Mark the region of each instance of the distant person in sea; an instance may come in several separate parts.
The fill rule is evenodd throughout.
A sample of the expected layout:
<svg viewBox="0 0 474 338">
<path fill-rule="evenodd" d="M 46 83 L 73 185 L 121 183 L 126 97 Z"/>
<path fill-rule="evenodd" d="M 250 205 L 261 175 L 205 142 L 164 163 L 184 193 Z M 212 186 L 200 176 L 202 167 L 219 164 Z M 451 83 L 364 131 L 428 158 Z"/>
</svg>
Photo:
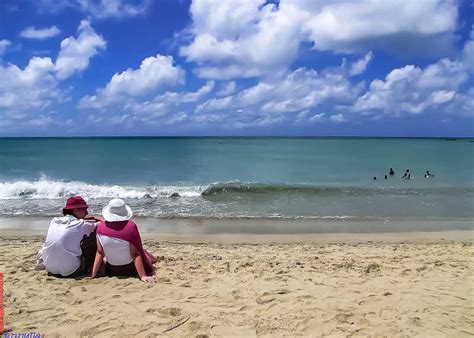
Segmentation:
<svg viewBox="0 0 474 338">
<path fill-rule="evenodd" d="M 401 178 L 404 179 L 411 179 L 412 177 L 410 172 L 408 168 L 405 173 Z"/>
<path fill-rule="evenodd" d="M 390 168 L 389 173 L 390 176 L 394 176 L 395 174 L 394 170 L 392 169 L 394 168 Z"/>
<path fill-rule="evenodd" d="M 426 171 L 425 178 L 434 178 L 435 176 L 434 175 L 429 172 L 431 171 Z"/>
<path fill-rule="evenodd" d="M 94 279 L 97 275 L 105 257 L 107 261 L 105 267 L 106 276 L 137 276 L 145 283 L 154 283 L 155 281 L 153 264 L 157 263 L 157 259 L 143 248 L 142 242 L 139 231 L 136 224 L 131 219 L 133 213 L 131 209 L 123 200 L 117 198 L 111 200 L 107 206 L 103 208 L 102 214 L 105 221 L 99 223 L 97 227 L 97 251 L 91 276 Z"/>
<path fill-rule="evenodd" d="M 377 179 L 374 175 L 373 180 L 377 180 Z"/>
<path fill-rule="evenodd" d="M 62 211 L 63 217 L 56 217 L 51 221 L 46 238 L 41 253 L 43 264 L 47 271 L 53 276 L 60 277 L 75 278 L 90 272 L 96 252 L 96 222 L 103 220 L 97 217 L 87 217 L 88 213 L 88 206 L 85 200 L 80 196 L 75 196 L 68 198 L 65 206 Z"/>
<path fill-rule="evenodd" d="M 388 176 L 387 178 L 387 174 L 386 176 L 385 174 L 384 179 L 387 180 Z"/>
</svg>

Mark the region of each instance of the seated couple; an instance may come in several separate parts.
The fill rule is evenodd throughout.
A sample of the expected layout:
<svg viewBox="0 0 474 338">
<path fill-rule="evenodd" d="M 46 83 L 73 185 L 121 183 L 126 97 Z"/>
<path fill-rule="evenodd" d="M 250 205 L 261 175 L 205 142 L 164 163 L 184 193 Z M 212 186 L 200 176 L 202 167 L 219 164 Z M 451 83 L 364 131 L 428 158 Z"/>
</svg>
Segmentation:
<svg viewBox="0 0 474 338">
<path fill-rule="evenodd" d="M 63 209 L 63 216 L 54 218 L 51 222 L 41 254 L 45 268 L 53 276 L 72 279 L 89 273 L 91 278 L 95 278 L 105 258 L 105 273 L 110 276 L 138 276 L 144 283 L 151 283 L 155 282 L 153 265 L 158 260 L 143 248 L 140 234 L 136 225 L 131 219 L 133 210 L 120 199 L 112 199 L 102 212 L 103 218 L 97 217 L 89 217 L 87 212 L 88 206 L 82 197 L 76 196 L 68 199 L 66 205 Z"/>
</svg>

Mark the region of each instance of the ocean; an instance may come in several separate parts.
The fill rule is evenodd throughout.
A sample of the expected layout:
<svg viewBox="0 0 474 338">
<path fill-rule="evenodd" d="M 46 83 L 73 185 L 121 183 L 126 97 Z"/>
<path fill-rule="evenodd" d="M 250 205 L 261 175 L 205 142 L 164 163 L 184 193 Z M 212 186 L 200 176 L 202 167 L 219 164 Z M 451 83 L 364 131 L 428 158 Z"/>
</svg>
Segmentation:
<svg viewBox="0 0 474 338">
<path fill-rule="evenodd" d="M 100 214 L 102 207 L 112 198 L 121 197 L 132 207 L 135 216 L 162 219 L 212 219 L 355 220 L 472 220 L 474 215 L 474 141 L 470 139 L 388 138 L 349 138 L 185 137 L 166 138 L 156 137 L 113 137 L 109 138 L 0 138 L 0 217 L 33 216 L 58 216 L 67 197 L 81 194 L 90 204 L 90 214 Z M 410 180 L 400 178 L 408 168 L 412 176 Z M 423 177 L 427 170 L 434 174 L 432 178 Z M 390 167 L 394 169 L 395 176 L 388 175 Z"/>
</svg>

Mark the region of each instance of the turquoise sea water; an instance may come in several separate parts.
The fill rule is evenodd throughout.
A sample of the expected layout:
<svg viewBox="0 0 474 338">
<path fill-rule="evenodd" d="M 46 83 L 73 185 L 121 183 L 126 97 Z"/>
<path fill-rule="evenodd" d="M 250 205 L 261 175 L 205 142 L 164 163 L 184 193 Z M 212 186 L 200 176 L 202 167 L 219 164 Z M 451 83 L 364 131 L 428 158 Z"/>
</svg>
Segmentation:
<svg viewBox="0 0 474 338">
<path fill-rule="evenodd" d="M 78 194 L 85 196 L 96 213 L 112 197 L 123 197 L 133 208 L 136 215 L 163 218 L 231 218 L 235 217 L 353 219 L 378 218 L 443 219 L 472 218 L 474 214 L 474 144 L 472 139 L 354 138 L 40 138 L 18 139 L 0 139 L 0 215 L 56 215 L 68 196 Z M 407 168 L 415 178 L 406 180 L 400 178 Z M 384 179 L 391 166 L 395 171 L 395 176 Z M 427 169 L 434 174 L 434 178 L 426 179 L 424 175 Z"/>
</svg>

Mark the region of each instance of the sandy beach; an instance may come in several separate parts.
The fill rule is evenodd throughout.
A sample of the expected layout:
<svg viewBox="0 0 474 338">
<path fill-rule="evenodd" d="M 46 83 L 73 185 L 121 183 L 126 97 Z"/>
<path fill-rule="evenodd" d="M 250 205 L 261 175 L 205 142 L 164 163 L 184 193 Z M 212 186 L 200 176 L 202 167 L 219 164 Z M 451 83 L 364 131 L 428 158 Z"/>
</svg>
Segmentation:
<svg viewBox="0 0 474 338">
<path fill-rule="evenodd" d="M 1 230 L 0 235 L 0 272 L 4 273 L 5 289 L 5 327 L 7 332 L 36 332 L 49 336 L 189 336 L 193 337 L 224 336 L 436 336 L 466 337 L 474 335 L 474 315 L 473 232 L 467 231 L 367 234 L 261 235 L 145 235 L 145 246 L 160 257 L 156 284 L 148 286 L 133 278 L 124 279 L 104 277 L 92 280 L 71 280 L 48 277 L 45 271 L 34 271 L 35 256 L 45 237 L 36 233 Z"/>
</svg>

